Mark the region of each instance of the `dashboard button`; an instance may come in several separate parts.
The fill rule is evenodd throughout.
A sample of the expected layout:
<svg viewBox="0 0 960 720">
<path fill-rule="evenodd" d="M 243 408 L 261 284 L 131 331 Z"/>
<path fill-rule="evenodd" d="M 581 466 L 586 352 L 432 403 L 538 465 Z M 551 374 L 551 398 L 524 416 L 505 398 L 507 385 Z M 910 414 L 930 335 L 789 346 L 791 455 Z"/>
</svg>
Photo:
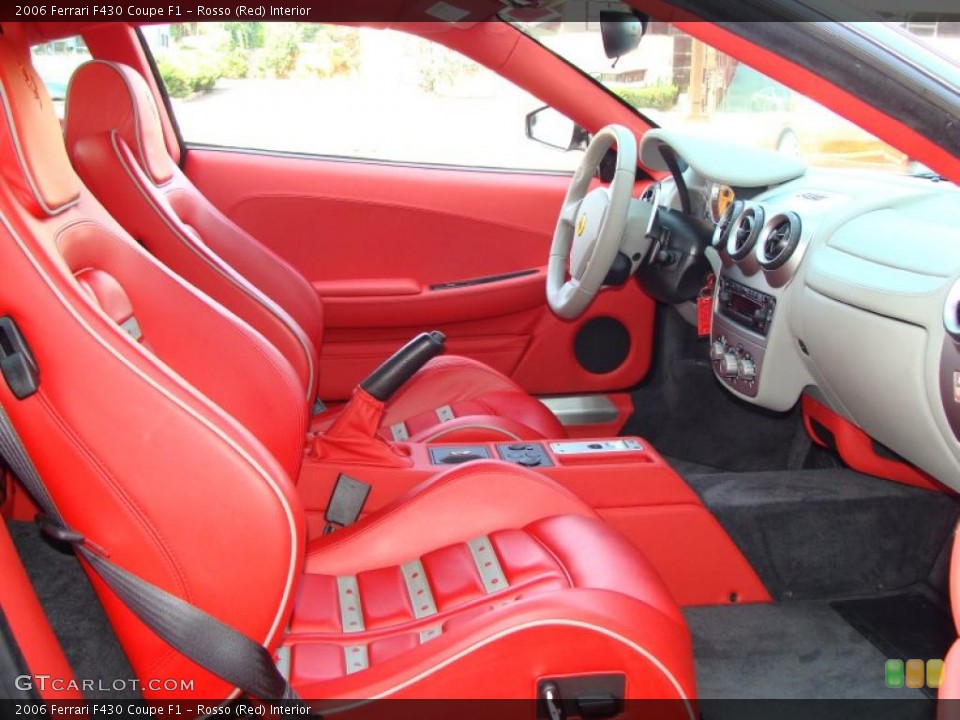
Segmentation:
<svg viewBox="0 0 960 720">
<path fill-rule="evenodd" d="M 721 361 L 727 350 L 725 343 L 721 340 L 717 340 L 712 344 L 711 351 L 711 360 L 716 361 Z"/>
<path fill-rule="evenodd" d="M 721 363 L 721 373 L 724 377 L 731 378 L 737 377 L 739 368 L 739 363 L 736 354 L 732 351 L 728 351 L 723 357 Z"/>
</svg>

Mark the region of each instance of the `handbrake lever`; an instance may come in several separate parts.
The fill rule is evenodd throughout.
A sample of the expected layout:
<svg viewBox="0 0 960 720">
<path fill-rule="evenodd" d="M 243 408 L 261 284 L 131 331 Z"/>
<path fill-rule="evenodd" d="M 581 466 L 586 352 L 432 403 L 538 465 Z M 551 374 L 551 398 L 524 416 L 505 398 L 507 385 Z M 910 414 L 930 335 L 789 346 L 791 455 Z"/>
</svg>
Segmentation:
<svg viewBox="0 0 960 720">
<path fill-rule="evenodd" d="M 313 456 L 328 463 L 362 464 L 392 467 L 410 467 L 409 454 L 396 445 L 384 441 L 378 434 L 386 402 L 420 369 L 431 359 L 444 350 L 445 335 L 438 331 L 420 334 L 405 345 L 368 376 L 355 391 L 350 401 L 331 426 L 315 438 L 312 447 Z"/>
<path fill-rule="evenodd" d="M 429 361 L 444 350 L 445 336 L 441 331 L 423 332 L 414 338 L 396 352 L 360 383 L 360 387 L 371 396 L 382 402 L 386 402 L 420 369 Z"/>
</svg>

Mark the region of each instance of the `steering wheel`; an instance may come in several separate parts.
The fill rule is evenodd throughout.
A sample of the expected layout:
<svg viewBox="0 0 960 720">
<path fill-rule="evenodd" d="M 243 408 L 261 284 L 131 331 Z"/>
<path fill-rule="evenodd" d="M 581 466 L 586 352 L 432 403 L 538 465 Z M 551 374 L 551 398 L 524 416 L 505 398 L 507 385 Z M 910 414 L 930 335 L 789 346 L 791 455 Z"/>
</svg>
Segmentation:
<svg viewBox="0 0 960 720">
<path fill-rule="evenodd" d="M 621 246 L 628 219 L 638 160 L 636 138 L 630 130 L 620 125 L 609 125 L 600 130 L 593 138 L 573 178 L 560 211 L 549 255 L 547 273 L 547 301 L 553 312 L 561 318 L 574 319 L 583 314 L 600 290 Z M 600 163 L 614 143 L 617 148 L 615 177 L 608 187 L 600 187 L 587 191 Z"/>
</svg>

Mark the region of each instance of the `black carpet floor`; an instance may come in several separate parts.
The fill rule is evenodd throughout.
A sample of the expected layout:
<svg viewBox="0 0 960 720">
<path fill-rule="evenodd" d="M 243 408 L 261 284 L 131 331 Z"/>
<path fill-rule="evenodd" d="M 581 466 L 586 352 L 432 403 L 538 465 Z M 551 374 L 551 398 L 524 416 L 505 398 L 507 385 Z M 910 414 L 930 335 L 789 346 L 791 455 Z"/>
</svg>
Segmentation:
<svg viewBox="0 0 960 720">
<path fill-rule="evenodd" d="M 699 465 L 731 471 L 775 470 L 791 466 L 797 438 L 806 442 L 798 409 L 785 413 L 770 412 L 740 400 L 727 391 L 715 377 L 709 359 L 709 343 L 707 338 L 697 338 L 695 331 L 672 308 L 658 311 L 657 353 L 650 373 L 633 395 L 635 411 L 622 430 L 623 435 L 637 435 L 648 440 L 661 454 Z"/>
<path fill-rule="evenodd" d="M 912 658 L 944 658 L 958 635 L 949 608 L 940 604 L 938 597 L 933 599 L 920 589 L 887 596 L 840 600 L 831 603 L 831 607 L 887 657 L 906 661 Z"/>
<path fill-rule="evenodd" d="M 828 601 L 795 601 L 795 602 L 686 609 L 685 615 L 693 634 L 699 697 L 710 699 L 924 699 L 923 691 L 906 688 L 892 689 L 885 686 L 885 663 L 888 657 L 833 609 Z"/>
<path fill-rule="evenodd" d="M 834 711 L 838 717 L 933 718 L 932 690 L 887 689 L 884 674 L 886 659 L 941 659 L 957 636 L 943 591 L 944 560 L 960 507 L 954 498 L 838 469 L 801 470 L 770 472 L 704 472 L 693 466 L 676 466 L 741 549 L 778 602 L 765 604 L 687 609 L 685 613 L 693 635 L 700 697 L 724 701 L 703 707 L 703 720 L 711 720 L 794 711 L 793 717 L 822 717 Z M 731 705 L 729 699 L 904 700 L 904 704 L 799 706 Z"/>
<path fill-rule="evenodd" d="M 781 600 L 856 597 L 887 593 L 924 582 L 936 588 L 942 583 L 934 576 L 943 569 L 939 560 L 957 522 L 960 506 L 951 496 L 910 487 L 839 469 L 770 472 L 687 474 L 686 479 L 743 552 L 774 597 Z"/>
<path fill-rule="evenodd" d="M 8 528 L 40 601 L 78 679 L 91 680 L 93 689 L 85 693 L 88 699 L 114 698 L 116 693 L 99 690 L 101 680 L 106 687 L 116 678 L 127 679 L 135 677 L 85 573 L 72 553 L 65 552 L 48 542 L 34 523 L 10 522 Z M 124 697 L 128 699 L 131 691 L 127 688 Z"/>
</svg>

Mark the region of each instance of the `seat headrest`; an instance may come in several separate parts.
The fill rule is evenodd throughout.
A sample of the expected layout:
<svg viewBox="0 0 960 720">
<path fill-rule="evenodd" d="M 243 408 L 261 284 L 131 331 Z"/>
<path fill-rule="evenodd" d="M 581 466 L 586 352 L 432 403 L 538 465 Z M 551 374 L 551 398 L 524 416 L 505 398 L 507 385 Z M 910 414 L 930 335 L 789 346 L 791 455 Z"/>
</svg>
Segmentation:
<svg viewBox="0 0 960 720">
<path fill-rule="evenodd" d="M 0 173 L 27 209 L 36 216 L 54 215 L 73 204 L 79 197 L 82 185 L 72 167 L 65 148 L 59 122 L 46 87 L 32 66 L 29 59 L 16 50 L 9 40 L 0 36 L 0 98 L 3 108 L 3 120 L 0 125 Z"/>
<path fill-rule="evenodd" d="M 116 63 L 95 60 L 85 63 L 76 70 L 69 84 L 66 102 L 66 135 L 67 147 L 72 148 L 74 143 L 85 137 L 105 132 L 116 132 L 133 152 L 145 173 L 158 185 L 167 182 L 173 176 L 174 163 L 167 150 L 157 106 L 152 92 L 143 77 L 130 67 Z"/>
</svg>

